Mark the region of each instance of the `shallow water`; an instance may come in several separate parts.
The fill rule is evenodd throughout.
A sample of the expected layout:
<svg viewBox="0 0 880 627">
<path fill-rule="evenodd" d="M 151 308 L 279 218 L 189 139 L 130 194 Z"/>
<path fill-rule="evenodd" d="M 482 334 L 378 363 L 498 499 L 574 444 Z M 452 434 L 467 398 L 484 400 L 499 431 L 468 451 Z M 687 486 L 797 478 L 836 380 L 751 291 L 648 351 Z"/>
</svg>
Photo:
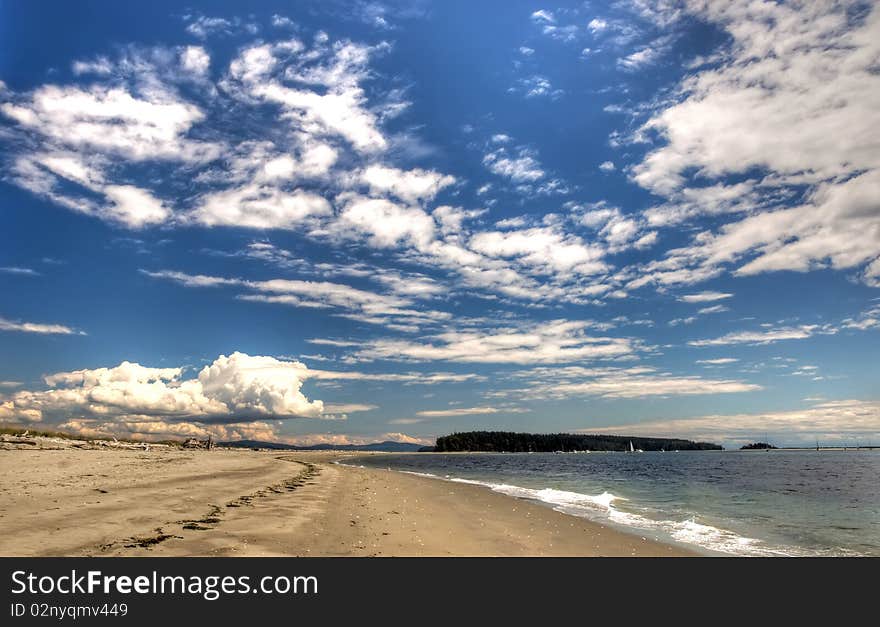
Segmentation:
<svg viewBox="0 0 880 627">
<path fill-rule="evenodd" d="M 696 548 L 710 554 L 759 555 L 880 555 L 880 451 L 773 451 L 700 451 L 627 453 L 443 454 L 379 455 L 358 460 L 365 465 L 426 474 L 446 479 L 479 483 L 504 494 L 540 501 L 566 513 L 601 521 L 657 539 Z"/>
</svg>

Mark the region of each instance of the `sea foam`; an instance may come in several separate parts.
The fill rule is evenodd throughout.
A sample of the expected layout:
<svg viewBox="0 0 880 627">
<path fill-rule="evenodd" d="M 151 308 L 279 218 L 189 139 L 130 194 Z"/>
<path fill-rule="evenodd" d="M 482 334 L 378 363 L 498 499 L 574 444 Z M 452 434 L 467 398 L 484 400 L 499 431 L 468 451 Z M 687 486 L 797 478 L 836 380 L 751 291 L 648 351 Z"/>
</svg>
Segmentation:
<svg viewBox="0 0 880 627">
<path fill-rule="evenodd" d="M 624 511 L 614 506 L 615 503 L 629 500 L 607 491 L 594 495 L 550 488 L 530 488 L 514 485 L 410 471 L 398 471 L 408 474 L 489 488 L 493 491 L 513 497 L 541 502 L 562 513 L 589 519 L 598 522 L 608 522 L 625 530 L 635 530 L 654 533 L 657 540 L 672 540 L 679 544 L 693 546 L 715 553 L 744 556 L 783 556 L 816 555 L 794 547 L 774 547 L 756 539 L 742 536 L 728 530 L 697 522 L 693 518 L 680 521 L 653 518 L 629 511 Z"/>
<path fill-rule="evenodd" d="M 388 468 L 406 474 L 464 484 L 477 485 L 508 496 L 543 503 L 564 514 L 585 518 L 597 522 L 609 523 L 625 531 L 646 532 L 659 541 L 672 541 L 678 544 L 702 549 L 708 553 L 741 556 L 825 556 L 858 555 L 854 552 L 839 548 L 826 551 L 813 551 L 791 546 L 775 546 L 758 539 L 740 535 L 732 531 L 699 522 L 693 517 L 682 520 L 663 519 L 660 512 L 643 509 L 648 516 L 632 511 L 635 507 L 625 510 L 615 507 L 615 503 L 628 502 L 626 498 L 607 491 L 594 495 L 551 488 L 529 488 L 515 485 L 455 477 L 450 475 L 442 476 L 430 473 Z"/>
</svg>

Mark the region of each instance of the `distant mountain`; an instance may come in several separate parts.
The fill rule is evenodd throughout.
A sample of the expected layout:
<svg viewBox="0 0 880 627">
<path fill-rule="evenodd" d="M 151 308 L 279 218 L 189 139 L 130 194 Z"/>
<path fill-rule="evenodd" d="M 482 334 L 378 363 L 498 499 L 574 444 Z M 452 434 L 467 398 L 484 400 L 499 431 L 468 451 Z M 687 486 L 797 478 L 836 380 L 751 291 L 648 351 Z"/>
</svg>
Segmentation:
<svg viewBox="0 0 880 627">
<path fill-rule="evenodd" d="M 217 443 L 220 446 L 242 448 L 261 448 L 279 450 L 324 450 L 357 451 L 400 452 L 416 452 L 423 447 L 419 444 L 388 441 L 359 445 L 343 445 L 321 444 L 309 446 L 299 446 L 275 442 L 268 442 L 253 440 L 240 440 Z"/>
</svg>

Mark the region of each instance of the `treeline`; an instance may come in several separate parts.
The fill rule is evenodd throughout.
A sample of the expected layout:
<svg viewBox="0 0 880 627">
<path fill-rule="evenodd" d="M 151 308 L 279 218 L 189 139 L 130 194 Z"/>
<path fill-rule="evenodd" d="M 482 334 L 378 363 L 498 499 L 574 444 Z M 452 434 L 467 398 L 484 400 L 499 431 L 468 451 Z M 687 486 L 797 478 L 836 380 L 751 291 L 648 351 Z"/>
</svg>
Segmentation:
<svg viewBox="0 0 880 627">
<path fill-rule="evenodd" d="M 629 451 L 631 442 L 633 447 L 644 451 L 705 450 L 719 450 L 723 448 L 715 443 L 697 442 L 680 439 L 636 437 L 608 435 L 552 434 L 537 434 L 493 431 L 474 431 L 454 434 L 437 438 L 434 450 L 438 452 L 522 452 Z"/>
<path fill-rule="evenodd" d="M 758 450 L 773 449 L 777 449 L 777 447 L 771 444 L 764 442 L 756 442 L 741 446 L 741 450 Z"/>
</svg>

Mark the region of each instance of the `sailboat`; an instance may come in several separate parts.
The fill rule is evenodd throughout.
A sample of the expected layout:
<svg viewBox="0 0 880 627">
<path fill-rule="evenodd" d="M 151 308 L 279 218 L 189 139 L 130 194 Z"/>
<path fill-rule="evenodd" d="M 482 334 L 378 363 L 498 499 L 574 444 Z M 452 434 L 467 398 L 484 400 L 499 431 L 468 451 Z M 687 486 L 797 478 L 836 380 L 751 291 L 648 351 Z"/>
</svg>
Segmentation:
<svg viewBox="0 0 880 627">
<path fill-rule="evenodd" d="M 634 447 L 632 441 L 630 441 L 629 444 L 629 452 L 638 452 L 640 453 L 644 451 L 641 449 L 634 449 Z"/>
</svg>

